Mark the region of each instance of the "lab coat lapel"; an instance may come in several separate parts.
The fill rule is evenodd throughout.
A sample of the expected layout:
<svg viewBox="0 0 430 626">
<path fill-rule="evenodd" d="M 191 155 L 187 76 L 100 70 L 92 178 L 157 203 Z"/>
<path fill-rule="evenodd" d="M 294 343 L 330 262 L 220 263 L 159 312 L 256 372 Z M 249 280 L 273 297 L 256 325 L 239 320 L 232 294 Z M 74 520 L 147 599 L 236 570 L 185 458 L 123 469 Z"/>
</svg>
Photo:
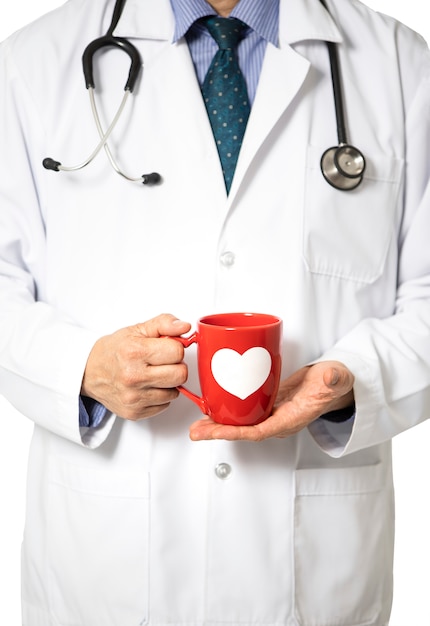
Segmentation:
<svg viewBox="0 0 430 626">
<path fill-rule="evenodd" d="M 210 175 L 206 182 L 211 185 L 207 192 L 218 197 L 221 203 L 226 199 L 225 185 L 216 145 L 208 116 L 189 50 L 184 41 L 180 41 L 176 44 L 176 51 L 173 45 L 167 53 L 165 63 L 171 73 L 169 81 L 169 93 L 175 93 L 175 110 L 173 114 L 178 122 L 173 126 L 176 138 L 184 148 L 190 161 L 191 171 L 198 172 L 204 162 L 210 162 Z M 170 112 L 166 110 L 166 117 Z"/>
<path fill-rule="evenodd" d="M 172 41 L 173 37 L 175 24 L 173 12 L 171 7 L 170 0 L 127 0 L 124 7 L 122 14 L 115 30 L 114 34 L 122 37 L 143 39 Z"/>
<path fill-rule="evenodd" d="M 310 65 L 308 61 L 299 55 L 290 47 L 283 49 L 277 48 L 269 44 L 265 56 L 256 96 L 248 123 L 229 197 L 230 202 L 238 190 L 248 169 L 259 150 L 270 135 L 279 119 L 289 106 L 305 80 Z"/>
<path fill-rule="evenodd" d="M 342 37 L 334 21 L 319 0 L 280 0 L 280 15 L 279 48 L 268 43 L 259 81 L 257 92 L 248 124 L 228 201 L 232 202 L 249 168 L 261 147 L 270 136 L 276 124 L 292 102 L 303 84 L 309 71 L 310 63 L 307 59 L 294 50 L 294 44 L 308 40 L 341 41 Z"/>
<path fill-rule="evenodd" d="M 225 186 L 220 163 L 209 120 L 199 86 L 191 56 L 184 38 L 168 46 L 157 60 L 160 78 L 166 86 L 166 103 L 170 95 L 175 94 L 174 111 L 169 103 L 169 109 L 165 111 L 166 119 L 186 120 L 186 123 L 174 123 L 176 140 L 187 148 L 187 156 L 190 160 L 190 171 L 198 171 L 202 163 L 208 160 L 211 164 L 211 176 L 207 179 L 210 186 L 207 192 L 218 197 L 221 204 L 226 198 Z M 115 35 L 134 39 L 169 43 L 173 41 L 175 23 L 170 0 L 128 0 L 114 33 Z M 145 66 L 145 57 L 142 62 Z"/>
</svg>

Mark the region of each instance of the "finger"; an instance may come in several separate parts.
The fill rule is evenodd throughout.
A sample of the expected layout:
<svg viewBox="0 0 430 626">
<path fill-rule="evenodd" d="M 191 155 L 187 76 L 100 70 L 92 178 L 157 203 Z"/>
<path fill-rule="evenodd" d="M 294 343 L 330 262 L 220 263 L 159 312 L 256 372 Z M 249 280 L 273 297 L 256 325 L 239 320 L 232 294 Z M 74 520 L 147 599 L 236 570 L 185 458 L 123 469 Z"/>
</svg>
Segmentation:
<svg viewBox="0 0 430 626">
<path fill-rule="evenodd" d="M 141 410 L 143 411 L 126 413 L 123 415 L 118 415 L 123 419 L 130 421 L 136 422 L 145 419 L 153 417 L 162 413 L 166 411 L 170 405 L 170 403 L 145 407 Z"/>
<path fill-rule="evenodd" d="M 188 376 L 188 369 L 186 363 L 181 363 L 174 365 L 169 365 L 149 366 L 145 373 L 145 386 L 149 384 L 152 387 L 163 389 L 175 388 L 186 383 Z"/>
<path fill-rule="evenodd" d="M 262 422 L 253 426 L 233 426 L 218 424 L 214 422 L 208 417 L 197 421 L 190 426 L 190 437 L 193 441 L 213 439 L 222 439 L 232 441 L 242 440 L 246 441 L 259 442 L 271 438 L 285 438 L 295 434 L 304 428 L 307 424 L 318 416 L 317 412 L 311 417 L 308 415 L 304 415 L 293 407 L 292 403 L 288 402 L 282 405 L 274 411 L 270 417 Z"/>
<path fill-rule="evenodd" d="M 164 412 L 169 408 L 170 404 L 171 403 L 168 403 L 164 404 L 146 407 L 142 415 L 138 417 L 135 421 L 139 421 L 143 419 L 147 419 L 159 415 Z"/>
<path fill-rule="evenodd" d="M 171 365 L 180 364 L 184 358 L 184 348 L 181 343 L 167 337 L 155 338 L 143 338 L 141 336 L 136 338 L 129 344 L 123 347 L 125 353 L 123 361 L 132 363 L 137 367 L 146 365 L 153 366 Z"/>
<path fill-rule="evenodd" d="M 117 387 L 123 389 L 127 392 L 139 394 L 145 392 L 150 389 L 166 389 L 175 388 L 185 383 L 188 376 L 188 369 L 185 363 L 171 365 L 167 364 L 159 365 L 149 365 L 143 362 L 142 365 L 125 368 L 120 373 L 117 378 Z"/>
<path fill-rule="evenodd" d="M 190 427 L 190 437 L 192 441 L 211 440 L 219 440 L 221 439 L 231 441 L 245 440 L 248 441 L 259 441 L 263 438 L 257 426 L 233 426 L 220 424 L 213 422 L 210 418 L 206 418 L 193 423 Z"/>
<path fill-rule="evenodd" d="M 113 406 L 111 410 L 122 418 L 129 420 L 134 421 L 148 417 L 164 411 L 179 394 L 178 389 L 159 390 L 161 389 L 146 389 L 144 393 L 135 392 L 121 395 L 118 399 L 118 404 Z"/>
<path fill-rule="evenodd" d="M 158 338 L 164 336 L 178 336 L 189 331 L 192 328 L 190 324 L 177 318 L 171 314 L 162 314 L 143 323 L 138 324 L 134 327 L 145 337 Z"/>
</svg>

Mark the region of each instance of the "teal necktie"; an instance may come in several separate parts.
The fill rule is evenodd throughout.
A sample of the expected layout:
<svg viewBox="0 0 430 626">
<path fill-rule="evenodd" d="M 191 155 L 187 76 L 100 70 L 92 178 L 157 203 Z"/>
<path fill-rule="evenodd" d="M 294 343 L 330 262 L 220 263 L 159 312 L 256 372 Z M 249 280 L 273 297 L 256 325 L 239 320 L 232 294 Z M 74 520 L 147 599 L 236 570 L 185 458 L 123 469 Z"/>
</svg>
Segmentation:
<svg viewBox="0 0 430 626">
<path fill-rule="evenodd" d="M 211 16 L 201 20 L 219 47 L 212 61 L 203 83 L 202 92 L 216 143 L 223 171 L 227 193 L 230 189 L 250 111 L 250 105 L 245 80 L 239 66 L 237 56 L 237 45 L 242 38 L 247 27 L 244 23 L 235 18 L 223 18 L 216 16 Z"/>
</svg>

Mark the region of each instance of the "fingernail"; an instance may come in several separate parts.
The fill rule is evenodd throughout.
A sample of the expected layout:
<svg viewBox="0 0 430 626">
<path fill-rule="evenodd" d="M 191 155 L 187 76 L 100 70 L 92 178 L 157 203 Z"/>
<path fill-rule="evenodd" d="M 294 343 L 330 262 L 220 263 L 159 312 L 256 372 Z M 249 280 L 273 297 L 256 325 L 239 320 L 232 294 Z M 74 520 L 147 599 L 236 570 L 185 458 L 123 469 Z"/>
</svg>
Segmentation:
<svg viewBox="0 0 430 626">
<path fill-rule="evenodd" d="M 331 385 L 335 385 L 338 383 L 339 379 L 339 372 L 335 369 L 333 369 L 332 372 Z"/>
</svg>

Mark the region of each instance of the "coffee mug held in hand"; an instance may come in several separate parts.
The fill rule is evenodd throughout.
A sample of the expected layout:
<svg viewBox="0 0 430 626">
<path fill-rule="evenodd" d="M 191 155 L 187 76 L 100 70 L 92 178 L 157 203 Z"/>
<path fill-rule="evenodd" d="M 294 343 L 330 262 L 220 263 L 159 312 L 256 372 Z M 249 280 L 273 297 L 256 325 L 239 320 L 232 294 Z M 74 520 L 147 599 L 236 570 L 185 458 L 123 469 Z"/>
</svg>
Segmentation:
<svg viewBox="0 0 430 626">
<path fill-rule="evenodd" d="M 233 425 L 254 425 L 266 419 L 271 413 L 276 397 L 280 381 L 281 359 L 282 321 L 277 317 L 268 314 L 250 313 L 223 313 L 206 316 L 198 321 L 197 329 L 190 337 L 174 337 L 187 347 L 196 342 L 198 371 L 202 396 L 198 396 L 184 387 L 178 387 L 179 391 L 198 405 L 202 412 L 218 423 Z"/>
</svg>

